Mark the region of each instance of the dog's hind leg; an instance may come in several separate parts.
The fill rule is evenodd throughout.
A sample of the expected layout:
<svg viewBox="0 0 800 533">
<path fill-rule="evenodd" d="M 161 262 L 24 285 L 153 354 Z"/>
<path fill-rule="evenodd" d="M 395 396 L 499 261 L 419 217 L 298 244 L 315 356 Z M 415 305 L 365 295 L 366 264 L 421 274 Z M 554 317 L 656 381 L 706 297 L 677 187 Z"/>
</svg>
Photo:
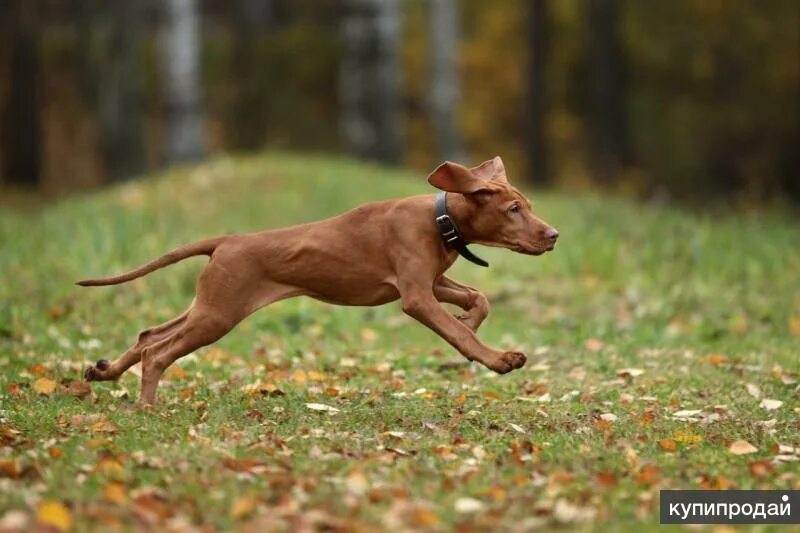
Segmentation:
<svg viewBox="0 0 800 533">
<path fill-rule="evenodd" d="M 136 343 L 117 359 L 113 362 L 103 359 L 99 360 L 96 364 L 87 368 L 84 373 L 84 378 L 88 381 L 99 381 L 116 380 L 129 368 L 140 361 L 142 352 L 148 345 L 163 339 L 172 333 L 184 323 L 191 310 L 191 306 L 187 310 L 177 317 L 162 324 L 142 331 L 139 335 Z"/>
<path fill-rule="evenodd" d="M 256 310 L 276 301 L 299 294 L 297 289 L 278 284 L 270 281 L 262 283 L 258 290 L 253 291 L 246 285 L 239 287 L 242 291 L 237 291 L 234 285 L 205 285 L 201 279 L 196 302 L 183 323 L 166 337 L 145 347 L 141 354 L 142 362 L 142 386 L 140 396 L 140 404 L 154 404 L 158 382 L 166 369 L 180 358 L 204 346 L 211 344 L 226 334 L 242 320 Z"/>
</svg>

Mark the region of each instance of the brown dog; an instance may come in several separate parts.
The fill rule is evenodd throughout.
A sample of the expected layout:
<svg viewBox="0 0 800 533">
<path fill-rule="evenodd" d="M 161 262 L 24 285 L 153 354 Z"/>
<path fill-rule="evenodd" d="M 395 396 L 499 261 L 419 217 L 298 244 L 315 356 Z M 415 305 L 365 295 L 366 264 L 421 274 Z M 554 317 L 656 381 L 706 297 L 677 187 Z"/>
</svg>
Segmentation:
<svg viewBox="0 0 800 533">
<path fill-rule="evenodd" d="M 443 276 L 461 253 L 474 262 L 481 262 L 466 249 L 466 242 L 506 248 L 521 253 L 539 255 L 554 248 L 558 232 L 533 214 L 530 202 L 507 181 L 502 160 L 497 157 L 471 169 L 449 161 L 439 166 L 427 177 L 430 184 L 450 194 L 437 197 L 427 195 L 366 204 L 334 218 L 289 228 L 214 238 L 182 246 L 131 272 L 113 277 L 78 282 L 84 286 L 110 285 L 129 281 L 191 256 L 210 255 L 210 261 L 200 275 L 195 298 L 189 309 L 173 320 L 141 332 L 136 343 L 113 363 L 102 360 L 84 372 L 88 381 L 114 380 L 141 359 L 142 367 L 141 403 L 154 404 L 159 380 L 166 368 L 183 356 L 224 336 L 240 321 L 258 309 L 285 298 L 304 295 L 332 304 L 374 306 L 401 299 L 403 311 L 436 332 L 466 357 L 502 374 L 523 366 L 527 358 L 520 352 L 495 350 L 483 344 L 474 333 L 490 311 L 487 299 L 481 292 Z M 454 318 L 438 302 L 452 303 L 466 312 Z"/>
</svg>

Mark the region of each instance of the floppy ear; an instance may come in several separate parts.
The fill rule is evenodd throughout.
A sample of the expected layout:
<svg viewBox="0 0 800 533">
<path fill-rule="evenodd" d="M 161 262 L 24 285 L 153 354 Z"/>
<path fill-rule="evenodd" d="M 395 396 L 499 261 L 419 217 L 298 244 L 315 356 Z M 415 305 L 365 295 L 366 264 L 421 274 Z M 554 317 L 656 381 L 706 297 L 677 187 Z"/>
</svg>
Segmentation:
<svg viewBox="0 0 800 533">
<path fill-rule="evenodd" d="M 469 169 L 460 164 L 447 161 L 438 166 L 428 177 L 428 182 L 435 187 L 448 192 L 465 194 L 469 194 L 487 189 L 487 180 L 482 178 L 474 173 Z"/>
<path fill-rule="evenodd" d="M 474 174 L 485 180 L 497 179 L 499 181 L 507 181 L 505 173 L 505 168 L 501 158 L 498 156 L 486 161 L 479 165 L 470 169 Z"/>
</svg>

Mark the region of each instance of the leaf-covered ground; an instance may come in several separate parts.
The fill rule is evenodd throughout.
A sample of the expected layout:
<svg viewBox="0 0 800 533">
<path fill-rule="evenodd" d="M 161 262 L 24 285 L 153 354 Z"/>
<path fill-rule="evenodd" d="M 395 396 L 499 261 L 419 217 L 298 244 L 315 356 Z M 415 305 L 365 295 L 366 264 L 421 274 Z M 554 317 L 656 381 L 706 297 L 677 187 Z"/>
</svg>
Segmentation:
<svg viewBox="0 0 800 533">
<path fill-rule="evenodd" d="M 782 214 L 689 214 L 607 198 L 549 193 L 533 194 L 535 208 L 563 235 L 555 252 L 538 258 L 480 248 L 493 267 L 485 269 L 458 262 L 453 277 L 485 290 L 494 307 L 480 334 L 491 345 L 522 348 L 530 357 L 525 368 L 500 378 L 477 366 L 456 365 L 461 357 L 435 335 L 403 315 L 396 303 L 378 308 L 336 308 L 307 299 L 287 300 L 256 313 L 220 342 L 180 361 L 161 384 L 157 409 L 137 409 L 138 379 L 134 368 L 117 383 L 78 383 L 85 364 L 120 354 L 142 329 L 173 317 L 188 305 L 203 259 L 192 259 L 121 287 L 81 289 L 74 280 L 128 270 L 181 243 L 217 234 L 282 226 L 332 215 L 369 200 L 430 192 L 423 176 L 336 159 L 274 154 L 255 158 L 223 159 L 39 209 L 16 210 L 1 206 L 0 232 L 0 528 L 27 530 L 38 523 L 58 529 L 130 528 L 219 529 L 317 528 L 524 529 L 565 526 L 638 528 L 657 525 L 659 488 L 799 488 L 800 227 Z"/>
</svg>

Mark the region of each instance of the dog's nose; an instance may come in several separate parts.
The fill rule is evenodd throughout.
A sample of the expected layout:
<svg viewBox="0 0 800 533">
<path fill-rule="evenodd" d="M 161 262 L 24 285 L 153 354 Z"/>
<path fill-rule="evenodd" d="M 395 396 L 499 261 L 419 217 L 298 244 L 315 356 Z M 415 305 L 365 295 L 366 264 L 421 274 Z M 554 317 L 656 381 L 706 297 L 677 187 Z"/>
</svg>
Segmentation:
<svg viewBox="0 0 800 533">
<path fill-rule="evenodd" d="M 558 237 L 559 233 L 555 228 L 551 227 L 546 230 L 545 231 L 545 238 L 549 240 L 555 241 Z"/>
</svg>

